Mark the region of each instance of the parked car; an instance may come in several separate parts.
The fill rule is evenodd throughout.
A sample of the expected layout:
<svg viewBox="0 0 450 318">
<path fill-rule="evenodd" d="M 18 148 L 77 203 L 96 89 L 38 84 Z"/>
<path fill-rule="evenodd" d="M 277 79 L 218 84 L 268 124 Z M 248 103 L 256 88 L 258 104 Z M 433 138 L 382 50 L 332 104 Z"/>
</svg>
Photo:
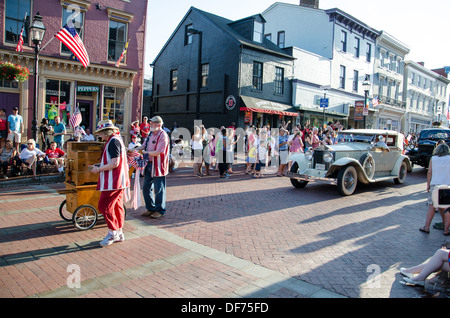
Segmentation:
<svg viewBox="0 0 450 318">
<path fill-rule="evenodd" d="M 294 154 L 288 158 L 293 161 L 290 171 L 286 174 L 295 188 L 302 188 L 312 181 L 321 181 L 335 183 L 339 192 L 343 195 L 352 195 L 357 187 L 358 182 L 365 184 L 388 180 L 392 180 L 398 184 L 402 184 L 406 180 L 407 174 L 412 168 L 409 158 L 403 154 L 404 135 L 395 131 L 367 129 L 341 131 L 338 136 L 338 144 L 329 146 L 323 145 L 316 149 Z M 382 148 L 378 142 L 380 136 L 384 136 L 386 148 Z"/>
<path fill-rule="evenodd" d="M 416 164 L 425 168 L 428 168 L 429 162 L 435 147 L 438 141 L 443 140 L 450 145 L 450 129 L 442 127 L 433 128 L 423 129 L 420 133 L 414 148 L 410 150 L 406 153 L 410 160 L 413 165 Z"/>
</svg>

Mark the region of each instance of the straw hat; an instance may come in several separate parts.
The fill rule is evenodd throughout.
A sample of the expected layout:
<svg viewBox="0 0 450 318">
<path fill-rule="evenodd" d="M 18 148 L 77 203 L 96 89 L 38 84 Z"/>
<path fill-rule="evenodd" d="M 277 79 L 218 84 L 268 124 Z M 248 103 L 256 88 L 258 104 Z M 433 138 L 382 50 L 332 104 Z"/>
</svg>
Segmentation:
<svg viewBox="0 0 450 318">
<path fill-rule="evenodd" d="M 117 131 L 121 130 L 117 127 L 113 125 L 115 124 L 110 120 L 103 120 L 98 123 L 96 131 L 95 130 L 94 134 L 98 134 L 99 132 L 104 130 L 107 129 L 112 129 L 116 131 Z"/>
</svg>

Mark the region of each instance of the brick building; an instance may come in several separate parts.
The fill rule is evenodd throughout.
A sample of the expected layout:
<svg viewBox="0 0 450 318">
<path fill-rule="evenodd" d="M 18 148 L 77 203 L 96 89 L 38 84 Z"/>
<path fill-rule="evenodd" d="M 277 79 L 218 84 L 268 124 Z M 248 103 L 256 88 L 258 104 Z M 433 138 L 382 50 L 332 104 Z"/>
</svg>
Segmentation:
<svg viewBox="0 0 450 318">
<path fill-rule="evenodd" d="M 14 106 L 19 106 L 19 112 L 24 118 L 25 132 L 22 136 L 22 142 L 32 135 L 32 122 L 34 115 L 34 83 L 35 47 L 29 36 L 29 28 L 35 15 L 39 13 L 46 28 L 46 32 L 42 42 L 38 62 L 38 91 L 36 113 L 38 124 L 44 116 L 51 119 L 58 114 L 66 125 L 77 104 L 82 114 L 82 126 L 94 130 L 99 120 L 110 118 L 120 128 L 125 136 L 129 133 L 131 122 L 141 117 L 143 89 L 145 33 L 147 0 L 98 0 L 94 2 L 83 0 L 0 0 L 0 8 L 1 23 L 0 27 L 0 61 L 8 61 L 28 67 L 30 71 L 30 78 L 22 83 L 6 80 L 0 81 L 0 108 L 5 108 L 9 115 Z M 90 65 L 86 68 L 74 58 L 72 53 L 54 36 L 68 21 L 72 22 L 82 39 L 90 58 Z M 16 45 L 26 15 L 23 52 L 16 52 Z M 118 68 L 115 66 L 127 42 L 129 44 L 127 53 Z"/>
</svg>

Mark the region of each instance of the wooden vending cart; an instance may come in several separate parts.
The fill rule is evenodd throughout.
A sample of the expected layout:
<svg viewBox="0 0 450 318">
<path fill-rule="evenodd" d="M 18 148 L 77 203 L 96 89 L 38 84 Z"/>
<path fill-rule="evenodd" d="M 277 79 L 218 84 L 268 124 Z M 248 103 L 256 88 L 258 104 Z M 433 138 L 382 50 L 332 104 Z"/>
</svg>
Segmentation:
<svg viewBox="0 0 450 318">
<path fill-rule="evenodd" d="M 67 221 L 72 221 L 75 227 L 81 230 L 86 230 L 92 228 L 96 223 L 98 219 L 98 204 L 100 193 L 97 189 L 98 174 L 91 173 L 91 166 L 100 163 L 104 143 L 98 142 L 67 142 L 67 153 L 66 176 L 65 180 L 66 190 L 65 189 L 66 199 L 61 204 L 59 210 L 60 216 Z"/>
</svg>

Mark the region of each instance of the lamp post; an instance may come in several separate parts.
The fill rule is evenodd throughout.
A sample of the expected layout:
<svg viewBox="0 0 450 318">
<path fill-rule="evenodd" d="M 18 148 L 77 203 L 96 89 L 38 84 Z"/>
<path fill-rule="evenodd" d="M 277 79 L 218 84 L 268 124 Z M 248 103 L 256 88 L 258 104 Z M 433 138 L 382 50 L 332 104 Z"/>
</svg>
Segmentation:
<svg viewBox="0 0 450 318">
<path fill-rule="evenodd" d="M 363 114 L 364 124 L 364 130 L 366 127 L 366 116 L 369 114 L 365 115 L 364 112 L 366 108 L 367 107 L 368 108 L 368 95 L 371 87 L 371 84 L 368 76 L 367 74 L 364 81 L 362 84 L 365 95 L 364 106 Z M 367 108 L 367 110 L 368 113 L 368 110 Z"/>
<path fill-rule="evenodd" d="M 186 30 L 188 34 L 197 34 L 199 37 L 198 52 L 198 56 L 197 54 L 198 60 L 197 83 L 197 87 L 196 112 L 196 119 L 200 119 L 200 94 L 202 75 L 202 63 L 201 65 L 202 59 L 202 31 L 199 31 L 195 29 L 190 28 Z"/>
<path fill-rule="evenodd" d="M 35 53 L 34 79 L 34 101 L 33 110 L 32 133 L 32 137 L 37 143 L 37 113 L 38 91 L 38 57 L 40 49 L 40 45 L 45 35 L 46 29 L 42 21 L 42 16 L 38 13 L 34 17 L 29 31 L 31 39 L 34 45 Z"/>
</svg>

